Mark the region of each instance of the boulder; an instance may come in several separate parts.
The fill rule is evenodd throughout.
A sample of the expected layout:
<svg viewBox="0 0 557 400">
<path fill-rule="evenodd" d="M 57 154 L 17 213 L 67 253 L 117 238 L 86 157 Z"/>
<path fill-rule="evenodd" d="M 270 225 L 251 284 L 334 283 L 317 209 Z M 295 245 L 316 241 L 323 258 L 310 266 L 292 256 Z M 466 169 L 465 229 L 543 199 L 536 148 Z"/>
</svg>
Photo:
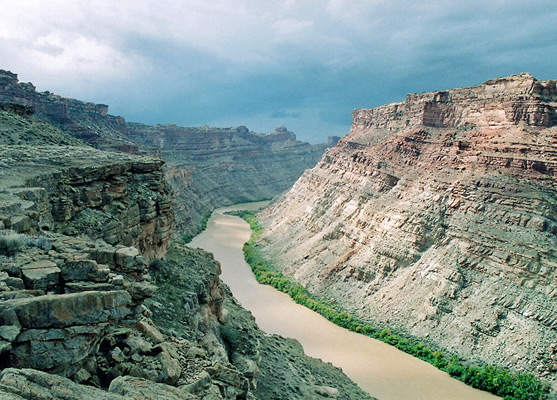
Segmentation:
<svg viewBox="0 0 557 400">
<path fill-rule="evenodd" d="M 107 266 L 100 264 L 93 260 L 85 259 L 86 260 L 67 261 L 61 268 L 61 272 L 62 276 L 65 281 L 85 281 L 104 282 L 108 279 L 108 275 L 110 271 Z"/>
<path fill-rule="evenodd" d="M 24 328 L 45 328 L 92 324 L 121 319 L 127 316 L 130 312 L 131 296 L 125 291 L 113 291 L 101 292 L 87 292 L 57 295 L 47 295 L 28 298 L 6 300 L 0 307 L 0 315 L 10 310 L 16 315 L 19 322 Z"/>
<path fill-rule="evenodd" d="M 143 268 L 143 263 L 138 263 L 136 259 L 140 256 L 137 248 L 133 247 L 126 247 L 120 249 L 115 252 L 115 262 L 118 268 L 123 271 L 131 271 Z"/>
<path fill-rule="evenodd" d="M 151 321 L 143 319 L 137 323 L 137 329 L 141 332 L 153 342 L 157 344 L 163 342 L 164 338 L 160 331 L 153 325 Z"/>
<path fill-rule="evenodd" d="M 160 381 L 167 384 L 172 385 L 176 384 L 181 375 L 181 366 L 179 361 L 171 355 L 170 351 L 166 350 L 166 348 L 162 348 L 164 349 L 157 355 L 157 358 L 161 364 L 161 370 Z"/>
<path fill-rule="evenodd" d="M 25 287 L 29 289 L 43 289 L 43 290 L 54 287 L 58 285 L 61 271 L 56 264 L 48 260 L 42 260 L 40 261 L 36 261 L 22 266 L 21 271 Z"/>
<path fill-rule="evenodd" d="M 327 398 L 338 398 L 339 394 L 338 390 L 334 388 L 326 386 L 320 386 L 316 385 L 315 387 L 314 385 L 314 391 L 321 396 Z"/>
<path fill-rule="evenodd" d="M 45 399 L 59 400 L 57 399 L 72 400 L 125 400 L 128 398 L 115 393 L 109 393 L 99 389 L 78 384 L 66 378 L 31 369 L 22 369 L 6 368 L 0 374 L 0 397 L 2 400 L 21 399 L 32 400 Z"/>
</svg>

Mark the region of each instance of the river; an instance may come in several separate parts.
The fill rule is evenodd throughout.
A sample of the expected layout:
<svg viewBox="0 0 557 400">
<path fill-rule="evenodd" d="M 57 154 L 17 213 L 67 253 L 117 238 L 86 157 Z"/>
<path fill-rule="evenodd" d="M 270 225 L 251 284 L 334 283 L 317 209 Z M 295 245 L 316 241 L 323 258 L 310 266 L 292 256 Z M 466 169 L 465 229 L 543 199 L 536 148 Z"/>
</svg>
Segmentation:
<svg viewBox="0 0 557 400">
<path fill-rule="evenodd" d="M 227 211 L 243 209 L 257 209 L 265 205 L 264 202 L 225 207 L 215 211 L 208 222 L 206 230 L 192 240 L 190 247 L 198 247 L 213 253 L 222 266 L 221 279 L 230 287 L 232 292 L 241 304 L 254 315 L 259 326 L 263 331 L 299 340 L 308 355 L 331 363 L 340 368 L 364 390 L 381 400 L 494 400 L 499 398 L 486 392 L 474 389 L 452 378 L 447 374 L 422 361 L 380 341 L 348 331 L 335 325 L 316 313 L 296 303 L 287 295 L 276 290 L 270 286 L 258 284 L 243 257 L 242 246 L 249 239 L 251 232 L 248 224 L 240 218 L 223 214 Z"/>
</svg>

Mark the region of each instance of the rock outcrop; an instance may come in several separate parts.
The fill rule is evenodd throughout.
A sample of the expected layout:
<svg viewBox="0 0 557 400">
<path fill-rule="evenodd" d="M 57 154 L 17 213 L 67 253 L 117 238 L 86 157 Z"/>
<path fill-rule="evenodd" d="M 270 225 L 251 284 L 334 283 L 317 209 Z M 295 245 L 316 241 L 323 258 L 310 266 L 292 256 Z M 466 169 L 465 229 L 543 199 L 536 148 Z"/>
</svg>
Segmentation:
<svg viewBox="0 0 557 400">
<path fill-rule="evenodd" d="M 127 152 L 136 152 L 138 148 L 136 144 L 126 139 L 126 123 L 123 118 L 108 114 L 108 106 L 104 104 L 96 104 L 63 97 L 49 92 L 37 92 L 33 84 L 19 82 L 16 74 L 0 69 L 0 102 L 16 104 L 30 107 L 38 118 L 51 124 L 77 139 L 97 148 Z"/>
<path fill-rule="evenodd" d="M 355 110 L 351 131 L 336 147 L 327 150 L 320 163 L 301 177 L 292 188 L 260 216 L 266 230 L 263 241 L 268 255 L 278 260 L 285 273 L 293 276 L 312 291 L 337 301 L 364 319 L 418 336 L 464 356 L 534 373 L 555 383 L 557 375 L 557 198 L 557 93 L 555 81 L 538 81 L 529 74 L 491 80 L 477 87 L 408 95 L 406 101 L 368 110 Z"/>
<path fill-rule="evenodd" d="M 110 244 L 118 244 L 137 247 L 148 260 L 164 253 L 172 237 L 173 229 L 172 191 L 164 179 L 161 160 L 100 151 L 86 147 L 52 146 L 0 146 L 0 196 L 3 200 L 0 210 L 0 229 L 10 229 L 16 232 L 36 234 L 40 231 L 51 231 L 72 235 L 86 235 L 93 238 L 101 238 Z"/>
<path fill-rule="evenodd" d="M 1 282 L 0 304 L 2 367 L 33 368 L 73 378 L 79 382 L 89 380 L 99 385 L 102 379 L 99 362 L 102 358 L 101 344 L 109 335 L 124 335 L 125 328 L 142 323 L 143 313 L 142 304 L 144 299 L 152 294 L 156 288 L 150 282 L 146 264 L 135 248 L 114 247 L 102 242 L 54 234 L 28 244 L 11 257 L 0 257 Z"/>
<path fill-rule="evenodd" d="M 166 176 L 176 192 L 177 231 L 191 234 L 195 233 L 202 219 L 213 209 L 231 204 L 272 198 L 290 187 L 305 170 L 314 166 L 320 159 L 326 147 L 325 145 L 311 145 L 297 140 L 295 135 L 284 127 L 278 127 L 275 131 L 268 134 L 260 134 L 249 131 L 245 126 L 230 128 L 189 128 L 172 125 L 161 125 L 151 126 L 129 123 L 129 138 L 151 154 L 160 155 L 167 163 Z"/>
</svg>

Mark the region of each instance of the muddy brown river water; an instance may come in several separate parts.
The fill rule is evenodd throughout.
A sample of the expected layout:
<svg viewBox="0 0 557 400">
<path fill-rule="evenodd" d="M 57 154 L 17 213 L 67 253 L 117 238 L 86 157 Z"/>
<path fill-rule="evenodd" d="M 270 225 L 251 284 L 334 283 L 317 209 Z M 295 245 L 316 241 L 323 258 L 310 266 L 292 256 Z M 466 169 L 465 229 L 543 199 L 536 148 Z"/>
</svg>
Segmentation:
<svg viewBox="0 0 557 400">
<path fill-rule="evenodd" d="M 269 286 L 258 284 L 243 257 L 242 246 L 249 239 L 251 231 L 248 224 L 240 218 L 223 214 L 227 211 L 242 209 L 257 209 L 267 204 L 263 202 L 239 205 L 216 210 L 208 222 L 206 230 L 192 240 L 189 246 L 201 248 L 212 253 L 222 266 L 222 280 L 231 287 L 232 292 L 242 305 L 254 315 L 260 328 L 266 332 L 296 339 L 300 342 L 308 355 L 331 363 L 340 368 L 364 390 L 381 400 L 493 400 L 501 398 L 469 387 L 430 365 L 380 341 L 348 331 L 335 325 L 316 313 L 292 301 L 289 296 Z"/>
</svg>

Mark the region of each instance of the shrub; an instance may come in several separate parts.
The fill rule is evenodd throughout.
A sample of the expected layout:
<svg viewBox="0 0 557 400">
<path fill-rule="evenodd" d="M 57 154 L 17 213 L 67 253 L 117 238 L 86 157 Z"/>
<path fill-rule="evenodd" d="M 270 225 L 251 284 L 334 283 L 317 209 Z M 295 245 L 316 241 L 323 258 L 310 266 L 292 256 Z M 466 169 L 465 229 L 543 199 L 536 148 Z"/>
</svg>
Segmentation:
<svg viewBox="0 0 557 400">
<path fill-rule="evenodd" d="M 223 340 L 231 345 L 235 345 L 238 341 L 239 340 L 241 335 L 240 334 L 235 328 L 228 325 L 220 325 L 220 333 Z"/>
<path fill-rule="evenodd" d="M 5 234 L 0 234 L 0 255 L 11 257 L 18 253 L 19 251 L 29 243 L 29 237 L 25 235 L 16 233 L 9 233 Z"/>
</svg>

